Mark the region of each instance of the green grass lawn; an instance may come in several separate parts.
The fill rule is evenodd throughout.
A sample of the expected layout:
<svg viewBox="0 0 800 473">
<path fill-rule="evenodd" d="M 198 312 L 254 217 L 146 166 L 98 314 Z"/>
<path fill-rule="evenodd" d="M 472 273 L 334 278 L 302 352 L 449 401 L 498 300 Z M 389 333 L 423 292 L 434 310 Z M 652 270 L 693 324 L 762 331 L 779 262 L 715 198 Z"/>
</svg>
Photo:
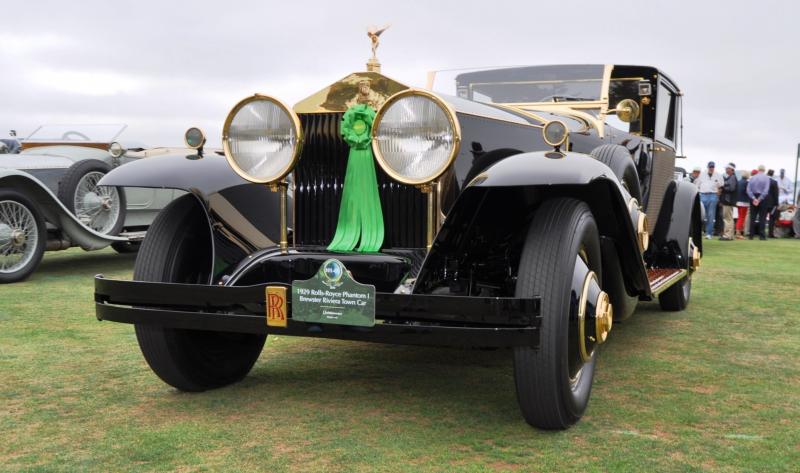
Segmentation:
<svg viewBox="0 0 800 473">
<path fill-rule="evenodd" d="M 48 254 L 38 271 L 26 282 L 0 287 L 0 471 L 32 470 L 51 471 L 211 471 L 378 471 L 561 471 L 565 470 L 596 471 L 797 471 L 800 467 L 800 241 L 708 241 L 702 268 L 695 275 L 691 306 L 684 313 L 662 313 L 656 303 L 643 303 L 634 318 L 615 326 L 600 358 L 591 402 L 583 420 L 567 432 L 540 432 L 526 425 L 517 409 L 510 352 L 421 348 L 271 336 L 251 375 L 235 386 L 199 394 L 183 394 L 162 383 L 142 360 L 132 327 L 94 319 L 92 275 L 102 272 L 110 277 L 130 277 L 134 259 L 107 251 L 87 253 L 77 250 Z"/>
</svg>

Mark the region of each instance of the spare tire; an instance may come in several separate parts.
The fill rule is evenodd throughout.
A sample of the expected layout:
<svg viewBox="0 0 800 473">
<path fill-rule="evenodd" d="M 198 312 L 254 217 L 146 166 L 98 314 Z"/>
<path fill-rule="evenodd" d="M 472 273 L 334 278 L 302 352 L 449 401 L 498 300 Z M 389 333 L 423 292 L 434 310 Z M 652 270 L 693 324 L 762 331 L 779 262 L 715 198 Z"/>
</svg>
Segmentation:
<svg viewBox="0 0 800 473">
<path fill-rule="evenodd" d="M 123 227 L 126 213 L 126 198 L 122 188 L 96 185 L 98 181 L 111 170 L 111 165 L 99 160 L 83 160 L 75 163 L 68 169 L 59 183 L 58 198 L 85 226 L 100 233 L 113 236 L 119 234 Z"/>
<path fill-rule="evenodd" d="M 642 200 L 640 183 L 638 173 L 630 153 L 626 148 L 620 145 L 606 144 L 597 147 L 591 151 L 590 155 L 594 158 L 608 166 L 614 174 L 627 189 L 631 196 L 641 204 Z"/>
</svg>

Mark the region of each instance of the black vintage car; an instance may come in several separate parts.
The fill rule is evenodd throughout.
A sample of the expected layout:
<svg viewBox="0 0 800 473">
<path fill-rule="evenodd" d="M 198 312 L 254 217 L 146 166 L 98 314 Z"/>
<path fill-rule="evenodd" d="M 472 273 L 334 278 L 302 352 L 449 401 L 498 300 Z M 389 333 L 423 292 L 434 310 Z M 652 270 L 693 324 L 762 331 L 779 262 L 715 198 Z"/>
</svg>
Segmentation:
<svg viewBox="0 0 800 473">
<path fill-rule="evenodd" d="M 202 391 L 239 381 L 252 369 L 269 333 L 401 344 L 512 348 L 517 395 L 524 419 L 540 429 L 563 429 L 579 420 L 588 403 L 600 344 L 606 341 L 613 322 L 630 317 L 639 301 L 658 299 L 663 310 L 683 310 L 689 301 L 692 274 L 701 261 L 700 208 L 694 185 L 673 179 L 680 127 L 681 93 L 675 83 L 655 67 L 592 65 L 518 67 L 463 73 L 457 77 L 457 96 L 444 96 L 406 86 L 383 75 L 374 56 L 365 72 L 353 73 L 290 108 L 270 96 L 254 95 L 239 102 L 226 118 L 223 135 L 224 156 L 162 159 L 144 166 L 134 163 L 107 174 L 101 185 L 179 188 L 188 192 L 165 209 L 152 225 L 140 249 L 132 281 L 95 278 L 96 318 L 134 324 L 138 342 L 149 365 L 163 381 L 183 391 Z"/>
</svg>

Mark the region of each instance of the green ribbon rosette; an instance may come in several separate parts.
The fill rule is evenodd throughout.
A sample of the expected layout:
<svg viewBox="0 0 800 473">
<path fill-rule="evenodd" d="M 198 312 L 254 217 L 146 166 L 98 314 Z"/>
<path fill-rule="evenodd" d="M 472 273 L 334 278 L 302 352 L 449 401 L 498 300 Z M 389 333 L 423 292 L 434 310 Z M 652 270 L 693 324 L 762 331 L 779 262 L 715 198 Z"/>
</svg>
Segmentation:
<svg viewBox="0 0 800 473">
<path fill-rule="evenodd" d="M 336 231 L 333 240 L 328 247 L 328 251 L 345 252 L 352 251 L 361 240 L 356 252 L 375 252 L 380 250 L 384 237 L 384 225 L 371 144 L 371 130 L 376 112 L 371 106 L 360 104 L 349 108 L 345 113 L 340 124 L 340 132 L 344 140 L 350 147 L 341 203 Z"/>
</svg>

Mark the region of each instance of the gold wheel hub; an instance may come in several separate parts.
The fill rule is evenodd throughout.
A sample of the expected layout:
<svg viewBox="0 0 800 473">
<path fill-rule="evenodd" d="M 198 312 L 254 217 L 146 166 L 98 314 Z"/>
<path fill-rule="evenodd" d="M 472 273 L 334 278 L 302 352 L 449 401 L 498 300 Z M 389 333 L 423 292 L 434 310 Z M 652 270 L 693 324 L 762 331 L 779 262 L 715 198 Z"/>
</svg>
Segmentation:
<svg viewBox="0 0 800 473">
<path fill-rule="evenodd" d="M 637 223 L 637 230 L 638 242 L 640 247 L 640 251 L 643 252 L 647 250 L 649 243 L 648 223 L 646 215 L 644 212 L 640 212 Z"/>
<path fill-rule="evenodd" d="M 605 342 L 612 327 L 613 323 L 613 311 L 608 294 L 604 291 L 601 291 L 598 297 L 596 305 L 596 314 L 595 318 L 596 338 L 597 342 L 601 343 Z"/>
<path fill-rule="evenodd" d="M 590 360 L 596 346 L 605 342 L 612 327 L 613 321 L 613 309 L 608 294 L 600 289 L 595 272 L 589 271 L 584 281 L 578 305 L 578 347 L 581 358 L 585 363 Z"/>
</svg>

